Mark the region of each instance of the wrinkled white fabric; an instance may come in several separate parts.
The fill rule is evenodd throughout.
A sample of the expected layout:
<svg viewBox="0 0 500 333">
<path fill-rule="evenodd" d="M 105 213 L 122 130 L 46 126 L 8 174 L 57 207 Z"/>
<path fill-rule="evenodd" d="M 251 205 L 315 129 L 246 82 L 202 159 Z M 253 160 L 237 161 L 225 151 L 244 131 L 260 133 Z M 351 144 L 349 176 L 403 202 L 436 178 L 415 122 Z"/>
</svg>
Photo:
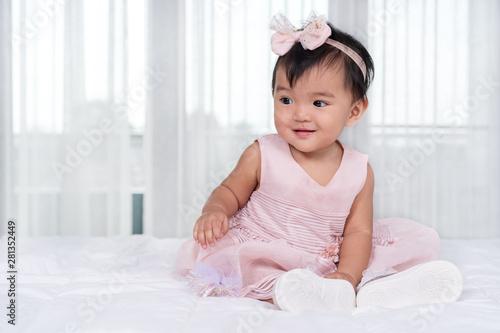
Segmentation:
<svg viewBox="0 0 500 333">
<path fill-rule="evenodd" d="M 184 279 L 174 272 L 174 257 L 184 239 L 162 239 L 146 236 L 128 236 L 107 238 L 20 238 L 18 245 L 18 263 L 17 298 L 18 310 L 16 327 L 7 324 L 4 308 L 0 322 L 0 332 L 47 333 L 72 332 L 65 326 L 74 324 L 74 332 L 104 332 L 108 333 L 151 332 L 280 332 L 286 327 L 287 332 L 331 332 L 332 328 L 344 332 L 500 332 L 500 239 L 484 240 L 442 240 L 441 259 L 452 261 L 459 267 L 464 277 L 464 292 L 457 302 L 449 304 L 419 305 L 395 310 L 372 307 L 357 308 L 349 314 L 343 313 L 323 314 L 307 312 L 297 316 L 277 309 L 271 304 L 247 298 L 230 298 L 197 297 L 191 294 Z M 0 281 L 0 304 L 7 304 L 7 280 L 3 277 Z M 0 255 L 0 267 L 6 267 L 6 256 Z M 6 238 L 0 238 L 0 248 L 6 249 Z"/>
</svg>

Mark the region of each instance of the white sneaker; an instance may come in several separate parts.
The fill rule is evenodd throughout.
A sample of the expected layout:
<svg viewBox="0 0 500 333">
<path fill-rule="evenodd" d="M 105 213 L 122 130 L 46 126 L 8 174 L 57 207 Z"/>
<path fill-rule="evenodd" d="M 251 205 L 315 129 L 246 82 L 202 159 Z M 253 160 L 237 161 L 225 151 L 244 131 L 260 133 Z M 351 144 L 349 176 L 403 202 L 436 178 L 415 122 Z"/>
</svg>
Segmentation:
<svg viewBox="0 0 500 333">
<path fill-rule="evenodd" d="M 273 301 L 280 309 L 294 313 L 309 310 L 326 313 L 341 310 L 352 310 L 355 306 L 355 290 L 348 281 L 340 279 L 328 279 L 320 277 L 310 270 L 304 269 L 295 269 L 283 274 L 278 278 L 275 284 L 273 292 Z"/>
<path fill-rule="evenodd" d="M 446 261 L 439 260 L 418 265 L 404 271 L 368 283 L 360 289 L 357 295 L 357 306 L 372 305 L 380 306 L 390 308 L 398 308 L 410 305 L 432 303 L 448 303 L 456 301 L 462 292 L 463 288 L 463 281 L 462 276 L 458 268 L 453 264 Z"/>
</svg>

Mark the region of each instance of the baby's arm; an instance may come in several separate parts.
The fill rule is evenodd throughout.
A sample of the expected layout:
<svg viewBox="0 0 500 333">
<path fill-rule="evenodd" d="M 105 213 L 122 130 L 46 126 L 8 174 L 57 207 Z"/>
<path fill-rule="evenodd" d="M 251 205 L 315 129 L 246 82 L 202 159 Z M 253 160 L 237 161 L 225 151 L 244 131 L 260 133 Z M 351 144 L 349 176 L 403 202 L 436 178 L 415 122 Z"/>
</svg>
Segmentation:
<svg viewBox="0 0 500 333">
<path fill-rule="evenodd" d="M 343 240 L 340 251 L 339 263 L 337 272 L 330 274 L 324 277 L 346 279 L 355 287 L 360 283 L 362 276 L 362 272 L 367 268 L 371 252 L 372 242 L 373 216 L 373 201 L 374 179 L 373 170 L 368 163 L 367 177 L 363 188 L 355 199 L 345 225 Z"/>
<path fill-rule="evenodd" d="M 257 141 L 247 147 L 242 154 L 235 168 L 229 175 L 211 194 L 202 210 L 202 214 L 195 224 L 193 231 L 193 236 L 196 242 L 200 244 L 203 248 L 207 248 L 207 243 L 211 246 L 215 245 L 214 240 L 220 240 L 227 232 L 229 228 L 229 223 L 228 218 L 233 215 L 246 204 L 252 192 L 257 188 L 260 174 L 260 149 Z"/>
</svg>

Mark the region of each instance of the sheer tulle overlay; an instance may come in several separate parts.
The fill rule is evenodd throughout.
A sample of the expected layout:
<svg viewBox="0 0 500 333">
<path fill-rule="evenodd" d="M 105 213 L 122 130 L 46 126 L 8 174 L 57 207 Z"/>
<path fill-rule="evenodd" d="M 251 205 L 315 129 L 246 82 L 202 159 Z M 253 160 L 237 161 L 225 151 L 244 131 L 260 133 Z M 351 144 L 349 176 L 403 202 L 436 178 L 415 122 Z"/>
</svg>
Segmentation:
<svg viewBox="0 0 500 333">
<path fill-rule="evenodd" d="M 337 271 L 336 262 L 329 258 L 324 258 L 321 253 L 313 254 L 295 249 L 282 239 L 267 242 L 244 236 L 237 230 L 230 230 L 226 236 L 212 248 L 203 249 L 192 239 L 188 239 L 181 248 L 178 255 L 176 265 L 178 272 L 186 276 L 198 261 L 222 270 L 226 276 L 236 274 L 241 277 L 241 288 L 236 295 L 260 299 L 272 299 L 272 290 L 275 280 L 283 273 L 296 268 L 309 268 L 321 276 Z M 439 255 L 439 237 L 434 230 L 414 221 L 396 218 L 374 220 L 374 233 L 372 249 L 368 269 L 363 272 L 363 279 L 358 288 L 368 281 L 410 268 L 418 264 L 438 259 Z"/>
<path fill-rule="evenodd" d="M 222 295 L 234 295 L 262 299 L 271 299 L 275 280 L 283 273 L 296 268 L 310 269 L 320 276 L 336 271 L 342 245 L 344 226 L 354 200 L 363 187 L 367 172 L 367 156 L 341 143 L 343 154 L 339 168 L 328 184 L 323 186 L 313 180 L 292 157 L 288 144 L 276 134 L 258 138 L 261 154 L 261 177 L 259 189 L 253 192 L 247 204 L 229 220 L 230 231 L 212 248 L 203 249 L 191 239 L 187 240 L 178 253 L 176 267 L 179 273 L 188 277 L 195 293 L 201 296 Z M 373 221 L 373 245 L 368 269 L 364 272 L 360 286 L 370 280 L 409 268 L 417 264 L 437 259 L 439 255 L 439 237 L 434 230 L 411 220 L 392 218 Z"/>
</svg>

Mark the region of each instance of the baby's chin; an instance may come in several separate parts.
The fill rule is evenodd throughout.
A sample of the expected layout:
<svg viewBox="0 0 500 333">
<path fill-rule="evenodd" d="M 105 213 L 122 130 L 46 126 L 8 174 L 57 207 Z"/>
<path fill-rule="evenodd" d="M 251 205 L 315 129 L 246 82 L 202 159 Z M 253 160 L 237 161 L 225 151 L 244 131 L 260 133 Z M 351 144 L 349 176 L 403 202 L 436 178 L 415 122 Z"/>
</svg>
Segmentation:
<svg viewBox="0 0 500 333">
<path fill-rule="evenodd" d="M 337 140 L 334 143 L 328 144 L 304 143 L 305 142 L 290 144 L 289 142 L 290 149 L 292 153 L 295 151 L 303 155 L 306 155 L 310 157 L 314 157 L 323 159 L 325 157 L 330 157 L 338 153 L 342 154 L 343 148 L 341 144 Z"/>
</svg>

